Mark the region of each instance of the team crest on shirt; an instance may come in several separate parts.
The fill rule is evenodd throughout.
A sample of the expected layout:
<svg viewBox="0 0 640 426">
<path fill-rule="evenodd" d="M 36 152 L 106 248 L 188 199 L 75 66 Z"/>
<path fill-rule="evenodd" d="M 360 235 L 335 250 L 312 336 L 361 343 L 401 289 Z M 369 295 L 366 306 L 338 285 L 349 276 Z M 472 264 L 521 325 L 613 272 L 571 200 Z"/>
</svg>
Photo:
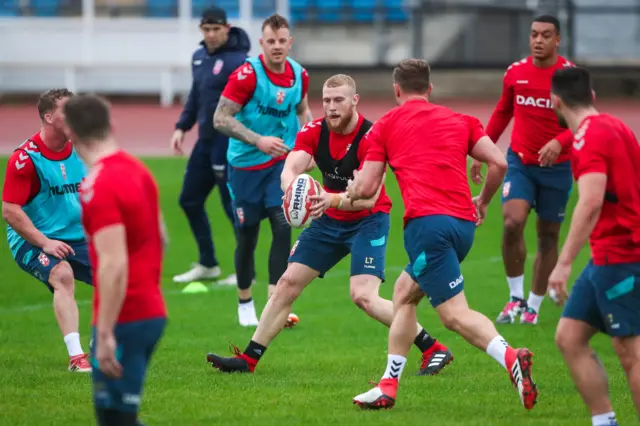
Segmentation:
<svg viewBox="0 0 640 426">
<path fill-rule="evenodd" d="M 244 214 L 243 208 L 238 208 L 236 209 L 236 213 L 239 223 L 242 224 L 243 224 L 245 219 Z"/>
<path fill-rule="evenodd" d="M 218 58 L 214 64 L 212 72 L 213 72 L 213 75 L 217 75 L 221 72 L 224 65 L 224 61 Z"/>
<path fill-rule="evenodd" d="M 67 178 L 66 169 L 64 164 L 62 162 L 60 165 L 60 169 L 64 180 L 65 179 L 66 180 Z"/>
<path fill-rule="evenodd" d="M 45 267 L 46 267 L 50 264 L 50 260 L 49 259 L 45 253 L 41 253 L 38 257 L 39 262 Z"/>
<path fill-rule="evenodd" d="M 510 191 L 511 183 L 507 181 L 503 184 L 502 193 L 503 197 L 507 197 L 509 195 Z"/>
<path fill-rule="evenodd" d="M 282 104 L 285 98 L 285 92 L 283 91 L 278 91 L 276 95 L 276 101 L 278 104 Z"/>
</svg>

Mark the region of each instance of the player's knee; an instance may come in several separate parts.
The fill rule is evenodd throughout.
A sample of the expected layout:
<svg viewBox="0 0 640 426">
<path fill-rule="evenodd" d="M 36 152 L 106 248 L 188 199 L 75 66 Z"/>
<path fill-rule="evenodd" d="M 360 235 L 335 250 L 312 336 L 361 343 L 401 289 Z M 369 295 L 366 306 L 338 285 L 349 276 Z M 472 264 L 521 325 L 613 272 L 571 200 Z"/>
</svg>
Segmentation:
<svg viewBox="0 0 640 426">
<path fill-rule="evenodd" d="M 505 236 L 510 237 L 516 237 L 522 234 L 525 224 L 525 219 L 516 214 L 505 213 L 504 218 L 504 228 Z"/>
<path fill-rule="evenodd" d="M 204 200 L 194 198 L 190 193 L 186 192 L 188 191 L 183 191 L 180 195 L 179 200 L 179 204 L 181 208 L 185 211 L 190 211 L 200 209 L 204 209 Z"/>
<path fill-rule="evenodd" d="M 69 292 L 73 293 L 74 285 L 74 275 L 73 270 L 68 262 L 60 262 L 52 269 L 49 278 L 49 284 L 53 287 L 54 291 L 65 292 Z"/>
<path fill-rule="evenodd" d="M 292 303 L 301 293 L 305 285 L 286 271 L 280 278 L 277 283 L 276 287 L 275 292 L 272 297 L 275 297 L 284 301 L 285 302 Z"/>
<path fill-rule="evenodd" d="M 613 345 L 624 371 L 628 374 L 634 367 L 640 365 L 640 337 L 629 337 L 625 338 L 613 338 Z"/>
<path fill-rule="evenodd" d="M 379 297 L 378 292 L 378 286 L 371 282 L 364 282 L 354 283 L 352 282 L 350 289 L 350 295 L 353 302 L 362 310 L 366 312 L 369 312 L 375 299 Z"/>
<path fill-rule="evenodd" d="M 556 332 L 555 339 L 555 343 L 560 352 L 565 355 L 585 350 L 585 347 L 588 346 L 588 340 L 584 339 L 580 336 L 573 332 L 567 327 L 563 327 L 559 326 Z"/>
<path fill-rule="evenodd" d="M 547 253 L 552 251 L 557 250 L 558 246 L 559 238 L 559 232 L 549 231 L 542 231 L 538 233 L 538 251 L 542 253 Z"/>
</svg>

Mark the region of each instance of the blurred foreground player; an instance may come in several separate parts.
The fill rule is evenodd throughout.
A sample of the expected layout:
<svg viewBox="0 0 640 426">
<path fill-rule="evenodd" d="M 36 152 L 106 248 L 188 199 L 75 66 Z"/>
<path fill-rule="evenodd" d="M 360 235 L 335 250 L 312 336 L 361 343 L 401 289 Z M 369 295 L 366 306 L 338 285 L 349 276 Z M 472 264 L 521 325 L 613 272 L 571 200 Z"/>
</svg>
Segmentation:
<svg viewBox="0 0 640 426">
<path fill-rule="evenodd" d="M 122 426 L 139 425 L 138 415 L 145 375 L 152 355 L 163 333 L 166 322 L 166 310 L 160 287 L 163 247 L 166 243 L 166 233 L 159 208 L 158 191 L 154 178 L 141 162 L 120 149 L 111 132 L 109 107 L 102 99 L 92 96 L 77 96 L 65 104 L 65 119 L 79 154 L 91 169 L 81 188 L 82 220 L 89 242 L 89 249 L 95 280 L 93 311 L 93 344 L 92 349 L 94 402 L 98 424 L 102 426 Z"/>
<path fill-rule="evenodd" d="M 276 289 L 263 312 L 257 329 L 244 353 L 237 352 L 234 358 L 224 358 L 209 353 L 206 359 L 223 372 L 253 371 L 269 345 L 280 331 L 294 302 L 315 278 L 321 277 L 347 255 L 351 254 L 350 293 L 354 303 L 373 318 L 390 327 L 393 317 L 393 303 L 379 296 L 379 288 L 385 276 L 384 271 L 387 241 L 390 227 L 389 214 L 391 202 L 382 184 L 373 198 L 350 204 L 346 199 L 347 182 L 363 161 L 369 146 L 364 136 L 372 124 L 355 110 L 359 99 L 354 80 L 346 75 L 335 75 L 325 82 L 323 88 L 324 117 L 306 124 L 297 135 L 295 147 L 287 158 L 281 178 L 283 192 L 293 180 L 315 162 L 322 172 L 324 190 L 315 198 L 311 213 L 314 219 L 309 228 L 304 230 L 291 250 L 288 268 L 278 282 Z M 451 352 L 432 337 L 418 324 L 414 329 L 414 342 L 423 355 L 420 375 L 436 375 L 454 359 Z"/>
<path fill-rule="evenodd" d="M 415 333 L 417 303 L 426 295 L 445 326 L 460 335 L 471 344 L 486 352 L 507 370 L 525 408 L 531 409 L 536 401 L 538 392 L 531 376 L 532 354 L 528 349 L 514 349 L 498 334 L 493 323 L 483 315 L 469 308 L 463 291 L 464 283 L 460 265 L 471 249 L 476 226 L 482 223 L 491 199 L 499 187 L 507 168 L 503 154 L 486 135 L 478 120 L 428 102 L 431 90 L 429 65 L 424 60 L 408 59 L 400 62 L 393 72 L 395 98 L 399 106 L 390 111 L 373 125 L 367 137 L 370 148 L 362 168 L 347 188 L 351 202 L 374 197 L 382 181 L 387 162 L 396 175 L 405 206 L 404 225 L 404 243 L 410 262 L 396 282 L 393 295 L 394 317 L 390 330 L 387 368 L 378 386 L 354 398 L 354 402 L 363 408 L 392 408 L 395 402 L 398 385 Z M 468 155 L 488 164 L 487 180 L 479 196 L 472 200 L 466 174 Z"/>
<path fill-rule="evenodd" d="M 545 15 L 535 18 L 531 26 L 530 37 L 531 56 L 513 64 L 506 70 L 502 96 L 492 115 L 486 128 L 487 135 L 496 143 L 513 116 L 514 122 L 510 145 L 507 155 L 508 169 L 502 189 L 503 213 L 504 225 L 502 247 L 502 255 L 510 293 L 510 299 L 496 319 L 496 323 L 514 323 L 519 314 L 521 324 L 537 324 L 541 305 L 547 290 L 548 278 L 558 258 L 559 234 L 573 183 L 570 165 L 570 146 L 572 139 L 571 131 L 560 126 L 550 104 L 551 79 L 555 70 L 573 66 L 569 61 L 557 54 L 560 41 L 560 28 L 558 20 L 551 16 Z M 532 207 L 537 213 L 537 225 L 538 247 L 533 271 L 531 291 L 526 301 L 524 295 L 524 270 L 527 256 L 523 230 Z M 476 160 L 470 169 L 474 183 L 481 183 L 480 165 Z"/>
<path fill-rule="evenodd" d="M 203 279 L 216 279 L 222 274 L 215 252 L 210 224 L 205 208 L 205 202 L 215 185 L 217 186 L 225 213 L 233 225 L 233 214 L 230 194 L 227 185 L 227 160 L 228 136 L 215 130 L 213 126 L 213 115 L 223 90 L 231 73 L 244 62 L 250 49 L 250 41 L 245 31 L 228 23 L 225 11 L 219 8 L 213 7 L 203 11 L 200 23 L 200 29 L 203 36 L 201 47 L 192 55 L 192 85 L 183 111 L 176 125 L 176 129 L 171 139 L 171 146 L 175 153 L 182 154 L 185 134 L 198 122 L 198 139 L 190 156 L 186 170 L 179 202 L 188 219 L 190 227 L 198 245 L 199 259 L 192 269 L 173 278 L 174 282 L 186 283 Z M 236 284 L 235 273 L 219 283 Z"/>
<path fill-rule="evenodd" d="M 253 279 L 254 254 L 258 238 L 260 222 L 268 217 L 272 232 L 272 240 L 269 258 L 269 296 L 273 293 L 275 286 L 287 267 L 287 259 L 291 245 L 291 229 L 286 220 L 281 207 L 283 192 L 280 186 L 280 177 L 288 151 L 293 147 L 297 131 L 311 119 L 307 98 L 308 76 L 303 67 L 288 56 L 292 41 L 288 20 L 277 14 L 266 19 L 263 24 L 260 42 L 263 54 L 250 58 L 231 75 L 218 104 L 214 117 L 214 125 L 217 130 L 230 136 L 227 156 L 229 164 L 229 183 L 233 200 L 238 237 L 235 258 L 239 298 L 238 317 L 241 326 L 256 326 L 258 321 L 250 287 Z"/>
<path fill-rule="evenodd" d="M 53 308 L 69 354 L 69 372 L 90 372 L 91 368 L 80 342 L 78 309 L 74 297 L 76 279 L 92 285 L 92 279 L 88 250 L 81 221 L 81 210 L 78 189 L 86 174 L 85 166 L 77 155 L 65 131 L 63 106 L 73 94 L 65 89 L 52 89 L 41 95 L 37 106 L 42 125 L 40 131 L 21 144 L 11 156 L 7 167 L 2 198 L 2 215 L 7 224 L 7 238 L 12 255 L 19 267 L 46 285 L 53 294 Z"/>
<path fill-rule="evenodd" d="M 556 290 L 561 302 L 565 300 L 572 263 L 589 239 L 592 258 L 574 284 L 557 328 L 556 342 L 562 353 L 577 388 L 591 413 L 593 426 L 611 426 L 617 424 L 608 393 L 607 375 L 595 352 L 589 346 L 590 339 L 600 331 L 611 336 L 614 348 L 626 374 L 636 408 L 640 416 L 640 271 L 640 146 L 632 131 L 618 119 L 610 115 L 598 113 L 594 106 L 589 73 L 580 67 L 555 72 L 552 85 L 552 99 L 554 108 L 561 122 L 566 122 L 575 134 L 572 155 L 572 167 L 579 191 L 579 198 L 573 213 L 569 232 L 557 264 L 550 277 L 549 285 Z"/>
</svg>

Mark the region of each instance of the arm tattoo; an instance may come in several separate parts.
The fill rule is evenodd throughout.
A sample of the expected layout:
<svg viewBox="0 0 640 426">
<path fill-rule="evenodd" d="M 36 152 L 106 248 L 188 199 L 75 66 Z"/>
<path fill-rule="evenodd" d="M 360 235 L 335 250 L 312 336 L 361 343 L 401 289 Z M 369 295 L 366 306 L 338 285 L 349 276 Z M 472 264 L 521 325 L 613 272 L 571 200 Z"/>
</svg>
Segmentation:
<svg viewBox="0 0 640 426">
<path fill-rule="evenodd" d="M 216 108 L 213 119 L 215 129 L 226 135 L 252 145 L 256 145 L 261 136 L 249 129 L 233 116 L 242 110 L 243 106 L 224 97 L 221 97 Z"/>
</svg>

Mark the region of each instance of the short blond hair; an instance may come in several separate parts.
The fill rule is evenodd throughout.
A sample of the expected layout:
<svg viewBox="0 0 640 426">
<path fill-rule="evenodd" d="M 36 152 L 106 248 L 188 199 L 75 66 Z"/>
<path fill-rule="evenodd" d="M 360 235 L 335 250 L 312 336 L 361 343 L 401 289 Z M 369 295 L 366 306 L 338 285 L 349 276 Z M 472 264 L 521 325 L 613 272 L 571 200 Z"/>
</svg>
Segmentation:
<svg viewBox="0 0 640 426">
<path fill-rule="evenodd" d="M 344 74 L 338 74 L 332 76 L 325 81 L 324 87 L 329 88 L 335 88 L 343 86 L 348 86 L 353 89 L 354 93 L 356 90 L 356 84 L 354 80 L 351 76 Z"/>
</svg>

